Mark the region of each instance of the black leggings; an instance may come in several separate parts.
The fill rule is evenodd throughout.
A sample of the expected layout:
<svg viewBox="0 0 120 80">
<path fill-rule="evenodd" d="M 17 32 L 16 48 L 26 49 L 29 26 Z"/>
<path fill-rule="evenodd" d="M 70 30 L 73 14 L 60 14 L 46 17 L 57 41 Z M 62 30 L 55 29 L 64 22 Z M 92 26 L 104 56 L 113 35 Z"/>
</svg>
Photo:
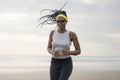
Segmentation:
<svg viewBox="0 0 120 80">
<path fill-rule="evenodd" d="M 50 80 L 68 80 L 71 74 L 73 67 L 72 60 L 70 56 L 69 58 L 63 59 L 58 59 L 52 58 L 51 62 L 50 71 Z"/>
</svg>

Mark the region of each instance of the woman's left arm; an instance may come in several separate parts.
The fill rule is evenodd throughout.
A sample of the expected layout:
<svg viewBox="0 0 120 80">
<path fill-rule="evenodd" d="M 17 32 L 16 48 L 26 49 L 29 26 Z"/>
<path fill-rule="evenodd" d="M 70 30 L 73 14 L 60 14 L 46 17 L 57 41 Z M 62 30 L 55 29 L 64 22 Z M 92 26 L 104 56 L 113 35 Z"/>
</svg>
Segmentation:
<svg viewBox="0 0 120 80">
<path fill-rule="evenodd" d="M 73 43 L 75 50 L 71 51 L 64 49 L 62 51 L 64 55 L 77 55 L 81 53 L 80 45 L 76 34 L 74 32 L 70 32 L 70 38 L 72 42 L 73 40 Z"/>
</svg>

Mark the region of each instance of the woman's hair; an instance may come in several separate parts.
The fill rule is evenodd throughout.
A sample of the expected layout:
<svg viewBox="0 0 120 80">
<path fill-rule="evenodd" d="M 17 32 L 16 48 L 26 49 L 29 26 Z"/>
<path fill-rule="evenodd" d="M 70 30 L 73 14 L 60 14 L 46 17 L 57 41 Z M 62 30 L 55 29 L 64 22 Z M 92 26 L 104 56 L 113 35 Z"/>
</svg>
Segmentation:
<svg viewBox="0 0 120 80">
<path fill-rule="evenodd" d="M 38 26 L 38 27 L 41 26 L 42 28 L 42 26 L 47 24 L 51 25 L 56 23 L 56 19 L 57 15 L 62 14 L 66 16 L 67 18 L 67 15 L 65 11 L 62 11 L 62 9 L 66 4 L 66 2 L 60 10 L 46 9 L 41 10 L 41 12 L 45 11 L 49 11 L 49 14 L 42 16 L 38 21 L 40 22 Z"/>
</svg>

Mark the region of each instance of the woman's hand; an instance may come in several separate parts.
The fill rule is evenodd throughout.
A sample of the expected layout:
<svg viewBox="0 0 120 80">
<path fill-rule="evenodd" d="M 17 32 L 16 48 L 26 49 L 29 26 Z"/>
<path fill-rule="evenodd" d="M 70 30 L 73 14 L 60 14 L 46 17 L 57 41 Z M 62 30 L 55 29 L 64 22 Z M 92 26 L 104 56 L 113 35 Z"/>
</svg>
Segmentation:
<svg viewBox="0 0 120 80">
<path fill-rule="evenodd" d="M 59 51 L 57 49 L 54 53 L 54 55 L 55 57 L 59 57 Z"/>
<path fill-rule="evenodd" d="M 62 50 L 63 55 L 66 55 L 64 56 L 69 55 L 69 50 L 68 50 L 64 48 Z"/>
</svg>

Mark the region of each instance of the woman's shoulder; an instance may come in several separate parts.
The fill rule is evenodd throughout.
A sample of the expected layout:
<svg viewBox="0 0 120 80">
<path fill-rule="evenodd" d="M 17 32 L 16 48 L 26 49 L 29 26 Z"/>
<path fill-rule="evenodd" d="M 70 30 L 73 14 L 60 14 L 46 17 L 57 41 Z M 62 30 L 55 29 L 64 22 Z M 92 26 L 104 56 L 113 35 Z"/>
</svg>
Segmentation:
<svg viewBox="0 0 120 80">
<path fill-rule="evenodd" d="M 54 30 L 53 30 L 49 33 L 52 34 L 56 31 Z"/>
<path fill-rule="evenodd" d="M 54 33 L 55 30 L 53 30 L 49 33 Z"/>
<path fill-rule="evenodd" d="M 76 35 L 76 33 L 72 31 L 69 31 L 70 36 Z"/>
<path fill-rule="evenodd" d="M 75 38 L 76 34 L 75 32 L 71 31 L 69 31 L 69 36 L 72 42 L 74 38 Z"/>
</svg>

